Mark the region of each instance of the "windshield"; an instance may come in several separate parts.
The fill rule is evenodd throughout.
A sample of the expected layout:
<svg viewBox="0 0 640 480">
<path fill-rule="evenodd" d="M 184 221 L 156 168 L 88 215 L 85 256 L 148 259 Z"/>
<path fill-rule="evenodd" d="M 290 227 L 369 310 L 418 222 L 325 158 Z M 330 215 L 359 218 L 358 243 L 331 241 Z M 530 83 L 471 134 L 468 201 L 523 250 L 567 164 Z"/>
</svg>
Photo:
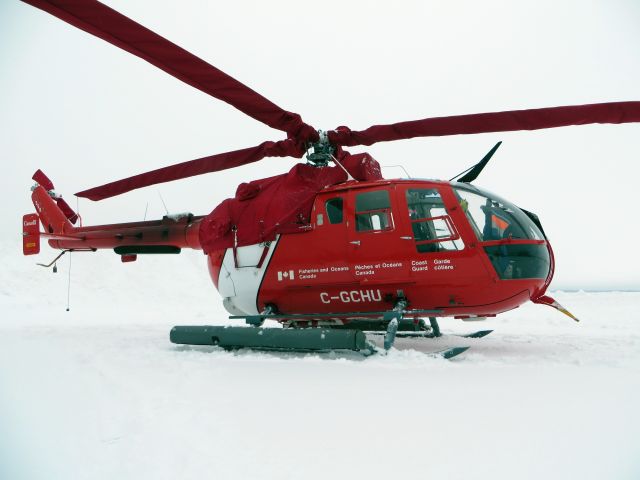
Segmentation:
<svg viewBox="0 0 640 480">
<path fill-rule="evenodd" d="M 544 236 L 540 230 L 524 212 L 509 202 L 493 194 L 465 184 L 464 186 L 455 186 L 453 189 L 461 206 L 480 241 L 491 241 L 511 238 L 518 239 L 543 240 Z"/>
</svg>

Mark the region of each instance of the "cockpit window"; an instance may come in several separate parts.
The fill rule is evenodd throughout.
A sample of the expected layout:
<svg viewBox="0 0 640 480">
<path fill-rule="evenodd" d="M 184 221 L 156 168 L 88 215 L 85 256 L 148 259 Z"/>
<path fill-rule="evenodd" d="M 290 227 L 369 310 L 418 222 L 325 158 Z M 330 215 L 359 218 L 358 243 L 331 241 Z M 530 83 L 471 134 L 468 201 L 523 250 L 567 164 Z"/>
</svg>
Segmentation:
<svg viewBox="0 0 640 480">
<path fill-rule="evenodd" d="M 509 238 L 518 239 L 543 240 L 545 236 L 527 215 L 514 205 L 494 195 L 478 191 L 472 191 L 471 187 L 465 188 L 456 187 L 454 189 L 461 206 L 480 241 L 487 241 L 500 240 Z"/>
<path fill-rule="evenodd" d="M 391 217 L 390 200 L 388 191 L 384 190 L 375 190 L 356 195 L 356 231 L 363 232 L 389 230 L 393 228 Z"/>
</svg>

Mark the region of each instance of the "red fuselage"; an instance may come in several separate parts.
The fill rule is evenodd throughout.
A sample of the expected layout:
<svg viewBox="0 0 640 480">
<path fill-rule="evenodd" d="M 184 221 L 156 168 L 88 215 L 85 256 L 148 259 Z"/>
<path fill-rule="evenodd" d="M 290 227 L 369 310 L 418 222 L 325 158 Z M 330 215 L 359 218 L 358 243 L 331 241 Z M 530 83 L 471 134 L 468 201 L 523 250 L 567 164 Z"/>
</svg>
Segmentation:
<svg viewBox="0 0 640 480">
<path fill-rule="evenodd" d="M 256 310 L 261 311 L 270 303 L 283 313 L 339 313 L 382 311 L 390 309 L 398 298 L 407 297 L 412 310 L 441 310 L 440 316 L 491 316 L 514 308 L 543 294 L 552 278 L 553 260 L 550 248 L 543 234 L 521 210 L 507 202 L 465 184 L 417 180 L 383 180 L 374 182 L 350 182 L 322 190 L 314 202 L 309 228 L 301 233 L 282 235 L 266 249 L 273 249 L 265 266 L 255 272 L 262 276 L 256 296 Z M 210 272 L 217 287 L 224 252 L 216 252 L 209 255 Z"/>
</svg>

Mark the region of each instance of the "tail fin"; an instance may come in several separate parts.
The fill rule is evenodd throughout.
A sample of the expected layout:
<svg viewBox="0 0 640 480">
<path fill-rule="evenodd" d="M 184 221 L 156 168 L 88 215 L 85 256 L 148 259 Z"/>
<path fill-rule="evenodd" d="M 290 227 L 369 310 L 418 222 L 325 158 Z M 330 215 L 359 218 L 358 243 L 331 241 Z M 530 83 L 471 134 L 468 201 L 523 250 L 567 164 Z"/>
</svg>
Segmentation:
<svg viewBox="0 0 640 480">
<path fill-rule="evenodd" d="M 70 222 L 75 225 L 79 218 L 78 214 L 76 213 L 62 197 L 54 192 L 54 186 L 52 181 L 39 169 L 34 174 L 32 178 L 34 180 L 47 191 L 50 196 L 54 199 L 57 205 Z"/>
<path fill-rule="evenodd" d="M 50 179 L 40 170 L 37 170 L 32 178 L 38 183 L 32 188 L 33 192 L 31 197 L 39 218 L 44 230 L 47 234 L 70 234 L 74 229 L 73 224 L 78 220 L 78 216 L 62 198 L 53 191 L 54 186 Z"/>
<path fill-rule="evenodd" d="M 70 233 L 74 227 L 55 201 L 46 190 L 42 186 L 38 185 L 33 191 L 31 198 L 35 207 L 41 223 L 45 231 L 50 234 L 59 234 Z"/>
</svg>

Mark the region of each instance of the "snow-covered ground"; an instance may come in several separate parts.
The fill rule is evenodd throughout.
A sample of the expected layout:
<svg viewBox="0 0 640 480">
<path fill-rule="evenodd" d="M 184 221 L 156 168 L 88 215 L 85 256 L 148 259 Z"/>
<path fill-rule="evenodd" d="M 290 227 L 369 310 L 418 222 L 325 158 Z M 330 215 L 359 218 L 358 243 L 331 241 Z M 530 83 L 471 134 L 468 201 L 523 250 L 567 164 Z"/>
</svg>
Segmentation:
<svg viewBox="0 0 640 480">
<path fill-rule="evenodd" d="M 173 258 L 146 258 L 123 266 L 113 253 L 73 254 L 72 263 L 71 310 L 66 313 L 68 258 L 63 258 L 55 275 L 33 264 L 54 257 L 47 247 L 38 259 L 22 257 L 17 243 L 3 244 L 0 286 L 0 479 L 324 479 L 329 478 L 544 479 L 640 479 L 640 292 L 554 293 L 555 297 L 583 320 L 579 325 L 548 307 L 529 305 L 484 323 L 440 322 L 445 334 L 492 328 L 496 331 L 484 339 L 446 338 L 398 343 L 388 356 L 361 357 L 347 354 L 272 354 L 253 352 L 229 353 L 212 348 L 186 348 L 169 344 L 168 333 L 171 325 L 219 323 L 225 317 L 208 277 L 203 256 L 189 251 Z M 451 345 L 471 345 L 471 350 L 449 362 L 422 353 Z"/>
</svg>

